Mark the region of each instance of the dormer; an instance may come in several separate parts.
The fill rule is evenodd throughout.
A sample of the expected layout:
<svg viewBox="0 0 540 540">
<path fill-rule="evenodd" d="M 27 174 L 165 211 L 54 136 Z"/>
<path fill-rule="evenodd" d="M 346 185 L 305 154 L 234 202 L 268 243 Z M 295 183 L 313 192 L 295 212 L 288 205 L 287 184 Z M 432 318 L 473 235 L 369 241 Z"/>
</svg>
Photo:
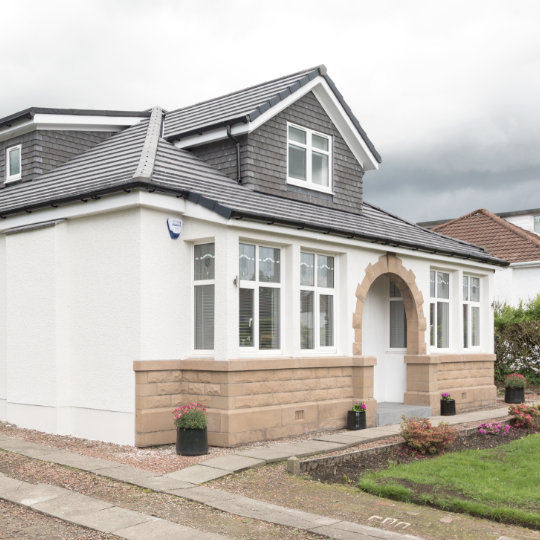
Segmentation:
<svg viewBox="0 0 540 540">
<path fill-rule="evenodd" d="M 378 168 L 381 158 L 327 73 L 324 65 L 274 80 L 208 101 L 168 113 L 165 119 L 164 136 L 178 147 L 186 149 L 213 165 L 229 176 L 257 191 L 352 212 L 361 211 L 364 172 Z"/>
<path fill-rule="evenodd" d="M 38 176 L 60 165 L 91 148 L 113 134 L 139 122 L 143 118 L 149 116 L 148 112 L 65 109 L 56 109 L 32 107 L 0 119 L 0 185 L 7 188 L 11 184 L 32 180 Z"/>
</svg>

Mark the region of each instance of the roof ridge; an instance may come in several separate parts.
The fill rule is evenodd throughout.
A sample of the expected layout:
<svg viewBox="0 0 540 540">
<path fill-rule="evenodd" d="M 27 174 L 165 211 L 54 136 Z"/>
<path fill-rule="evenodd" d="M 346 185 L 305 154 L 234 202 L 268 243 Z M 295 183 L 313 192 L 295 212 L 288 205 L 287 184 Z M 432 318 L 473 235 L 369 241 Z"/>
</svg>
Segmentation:
<svg viewBox="0 0 540 540">
<path fill-rule="evenodd" d="M 163 109 L 158 106 L 153 106 L 147 129 L 146 135 L 141 152 L 140 159 L 136 170 L 132 178 L 134 180 L 149 180 L 153 172 L 158 144 L 161 135 L 163 116 Z"/>
<path fill-rule="evenodd" d="M 232 91 L 224 94 L 182 107 L 168 111 L 168 114 L 180 111 L 184 111 L 193 107 L 197 107 L 207 103 L 215 101 L 243 92 L 265 85 L 273 83 L 283 79 L 313 72 L 322 70 L 326 73 L 326 68 L 322 63 L 320 65 L 283 76 L 270 80 L 251 85 L 244 88 Z"/>
<path fill-rule="evenodd" d="M 463 216 L 454 219 L 443 224 L 437 226 L 432 229 L 433 230 L 451 225 L 461 220 L 463 220 L 478 214 L 482 214 L 496 223 L 531 243 L 536 247 L 540 247 L 540 237 L 536 238 L 532 233 L 512 223 L 505 219 L 500 217 L 486 209 L 481 208 L 468 213 Z"/>
</svg>

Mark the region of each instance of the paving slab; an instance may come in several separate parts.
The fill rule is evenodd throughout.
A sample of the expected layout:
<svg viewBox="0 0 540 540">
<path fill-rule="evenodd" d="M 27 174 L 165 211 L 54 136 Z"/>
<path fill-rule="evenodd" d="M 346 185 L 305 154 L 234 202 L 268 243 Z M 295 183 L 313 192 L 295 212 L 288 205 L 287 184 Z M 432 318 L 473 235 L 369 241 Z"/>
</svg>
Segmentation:
<svg viewBox="0 0 540 540">
<path fill-rule="evenodd" d="M 266 464 L 265 460 L 244 456 L 230 454 L 210 459 L 199 464 L 202 465 L 224 470 L 231 472 L 238 472 L 250 468 L 251 468 Z"/>
<path fill-rule="evenodd" d="M 262 460 L 268 463 L 285 460 L 294 455 L 294 449 L 290 447 L 282 448 L 276 445 L 269 447 L 258 447 L 237 452 L 236 455 L 249 457 Z"/>
<path fill-rule="evenodd" d="M 107 477 L 116 480 L 137 485 L 140 485 L 140 482 L 155 476 L 155 473 L 141 469 L 137 469 L 137 468 L 119 464 L 115 466 L 111 463 L 109 467 L 96 469 L 95 472 L 98 475 Z"/>
<path fill-rule="evenodd" d="M 197 485 L 228 475 L 231 472 L 202 465 L 196 465 L 165 475 L 167 477 Z"/>
<path fill-rule="evenodd" d="M 25 482 L 21 482 L 20 486 L 13 489 L 7 489 L 1 493 L 1 497 L 9 501 L 26 506 L 29 506 L 56 498 L 64 494 L 65 490 L 62 488 L 45 484 L 30 484 Z"/>
<path fill-rule="evenodd" d="M 112 507 L 82 515 L 77 518 L 77 524 L 107 533 L 113 533 L 119 529 L 123 529 L 154 520 L 156 519 L 151 516 L 127 509 L 116 507 Z"/>
<path fill-rule="evenodd" d="M 156 519 L 151 521 L 115 531 L 115 534 L 129 540 L 160 540 L 167 539 L 190 540 L 228 540 L 228 537 L 214 533 L 207 533 L 178 524 L 159 519 Z"/>
<path fill-rule="evenodd" d="M 339 449 L 343 447 L 343 443 L 338 443 L 326 441 L 312 439 L 292 444 L 295 450 L 294 456 L 299 457 L 304 457 L 315 454 L 325 452 L 331 452 Z"/>
<path fill-rule="evenodd" d="M 59 451 L 55 462 L 65 466 L 77 468 L 91 472 L 95 472 L 101 469 L 113 467 L 118 465 L 118 463 L 112 461 L 74 453 L 65 451 Z"/>
<path fill-rule="evenodd" d="M 0 473 L 0 498 L 2 495 L 2 493 L 6 493 L 9 491 L 16 490 L 22 486 L 23 482 L 19 480 L 9 477 L 2 473 Z"/>
<path fill-rule="evenodd" d="M 52 515 L 61 519 L 72 521 L 78 523 L 77 518 L 81 516 L 108 508 L 112 508 L 113 505 L 104 501 L 90 497 L 65 489 L 63 494 L 55 498 L 28 505 L 33 509 Z"/>
<path fill-rule="evenodd" d="M 380 529 L 347 521 L 341 521 L 331 525 L 319 527 L 314 527 L 309 531 L 339 540 L 365 540 L 423 540 L 418 537 L 402 533 Z"/>
<path fill-rule="evenodd" d="M 214 502 L 234 499 L 236 495 L 228 492 L 203 486 L 198 486 L 188 490 L 170 490 L 166 492 L 175 495 L 197 502 L 212 506 Z"/>
<path fill-rule="evenodd" d="M 151 489 L 157 491 L 178 490 L 192 488 L 196 485 L 195 484 L 179 480 L 166 476 L 155 476 L 148 478 L 144 478 L 137 484 L 144 488 Z"/>
</svg>

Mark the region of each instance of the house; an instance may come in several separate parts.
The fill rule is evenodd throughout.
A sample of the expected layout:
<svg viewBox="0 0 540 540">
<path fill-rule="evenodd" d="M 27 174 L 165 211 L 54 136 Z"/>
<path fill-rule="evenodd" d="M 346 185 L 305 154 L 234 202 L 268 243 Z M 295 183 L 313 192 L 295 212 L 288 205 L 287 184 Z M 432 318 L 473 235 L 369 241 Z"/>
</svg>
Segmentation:
<svg viewBox="0 0 540 540">
<path fill-rule="evenodd" d="M 209 444 L 226 446 L 345 426 L 346 412 L 357 399 L 367 402 L 369 426 L 375 424 L 380 403 L 393 402 L 422 406 L 437 413 L 441 391 L 451 391 L 461 412 L 494 402 L 492 301 L 494 270 L 507 263 L 477 246 L 428 231 L 363 201 L 363 175 L 378 168 L 382 159 L 322 65 L 175 111 L 97 111 L 31 108 L 0 120 L 0 273 L 0 419 L 44 431 L 141 446 L 169 443 L 175 438 L 171 410 L 180 402 L 198 401 L 209 408 Z"/>
<path fill-rule="evenodd" d="M 481 208 L 456 219 L 437 224 L 431 227 L 433 231 L 482 246 L 488 251 L 497 257 L 510 262 L 508 268 L 501 267 L 495 271 L 493 290 L 494 301 L 516 306 L 522 301 L 526 301 L 534 298 L 540 293 L 540 236 L 534 232 L 536 221 L 535 211 L 513 212 L 507 212 L 497 215 Z"/>
</svg>

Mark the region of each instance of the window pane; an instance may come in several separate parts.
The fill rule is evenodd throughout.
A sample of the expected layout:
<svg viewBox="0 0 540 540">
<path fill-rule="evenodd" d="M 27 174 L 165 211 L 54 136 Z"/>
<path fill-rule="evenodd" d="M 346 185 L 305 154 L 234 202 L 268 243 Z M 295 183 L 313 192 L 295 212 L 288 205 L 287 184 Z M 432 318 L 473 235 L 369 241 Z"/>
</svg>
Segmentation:
<svg viewBox="0 0 540 540">
<path fill-rule="evenodd" d="M 9 176 L 14 176 L 20 174 L 20 148 L 14 148 L 9 151 L 9 161 L 10 165 L 9 170 Z"/>
<path fill-rule="evenodd" d="M 214 348 L 214 285 L 202 285 L 200 286 L 195 286 L 195 349 L 201 349 L 210 350 Z"/>
<path fill-rule="evenodd" d="M 318 255 L 317 258 L 317 287 L 332 288 L 334 287 L 334 257 L 330 256 Z"/>
<path fill-rule="evenodd" d="M 480 301 L 480 278 L 470 277 L 470 300 L 473 301 Z"/>
<path fill-rule="evenodd" d="M 328 160 L 328 156 L 314 152 L 312 154 L 312 182 L 319 185 L 329 187 Z"/>
<path fill-rule="evenodd" d="M 434 298 L 435 296 L 435 271 L 430 271 L 430 297 Z"/>
<path fill-rule="evenodd" d="M 289 144 L 289 154 L 288 158 L 289 162 L 289 177 L 302 180 L 306 180 L 306 150 Z"/>
<path fill-rule="evenodd" d="M 259 290 L 259 349 L 280 349 L 280 288 L 261 287 Z"/>
<path fill-rule="evenodd" d="M 300 291 L 300 315 L 301 349 L 314 349 L 314 291 Z"/>
<path fill-rule="evenodd" d="M 306 144 L 306 132 L 303 130 L 290 126 L 289 127 L 289 139 L 292 141 L 299 142 L 303 144 Z"/>
<path fill-rule="evenodd" d="M 259 247 L 259 280 L 262 282 L 269 282 L 280 283 L 280 248 Z"/>
<path fill-rule="evenodd" d="M 239 291 L 239 345 L 242 347 L 254 347 L 254 289 L 241 289 Z"/>
<path fill-rule="evenodd" d="M 449 304 L 445 302 L 437 302 L 437 348 L 449 348 Z"/>
<path fill-rule="evenodd" d="M 333 296 L 329 295 L 320 295 L 319 299 L 320 305 L 319 314 L 320 312 L 320 346 L 325 347 L 334 345 L 334 319 L 333 300 Z"/>
<path fill-rule="evenodd" d="M 215 247 L 213 243 L 207 244 L 194 245 L 194 280 L 201 280 L 214 279 L 214 266 L 215 257 L 214 253 Z"/>
<path fill-rule="evenodd" d="M 308 286 L 314 286 L 314 273 L 315 255 L 307 253 L 301 253 L 300 270 L 300 279 L 301 285 Z"/>
<path fill-rule="evenodd" d="M 395 283 L 391 280 L 390 281 L 389 292 L 390 298 L 399 298 L 401 297 L 401 293 L 399 289 Z"/>
<path fill-rule="evenodd" d="M 471 332 L 472 336 L 472 346 L 480 346 L 480 311 L 479 307 L 472 307 L 471 311 L 472 321 L 472 328 Z"/>
<path fill-rule="evenodd" d="M 253 245 L 239 243 L 239 275 L 241 280 L 255 281 L 255 246 Z"/>
<path fill-rule="evenodd" d="M 430 329 L 430 344 L 431 346 L 435 346 L 435 304 L 431 302 L 430 307 L 430 323 L 429 321 Z"/>
<path fill-rule="evenodd" d="M 535 216 L 534 219 L 534 230 L 536 233 L 540 233 L 540 216 Z"/>
<path fill-rule="evenodd" d="M 463 279 L 463 299 L 465 300 L 469 300 L 469 278 L 468 276 L 464 276 Z"/>
<path fill-rule="evenodd" d="M 445 299 L 449 299 L 449 273 L 437 272 L 437 298 Z"/>
<path fill-rule="evenodd" d="M 326 137 L 322 137 L 315 134 L 313 134 L 312 137 L 312 146 L 315 148 L 323 150 L 328 151 L 328 145 L 329 141 Z"/>
<path fill-rule="evenodd" d="M 469 308 L 468 304 L 464 304 L 463 307 L 463 345 L 465 348 L 469 347 L 469 338 L 468 334 L 469 330 L 469 322 L 468 318 L 469 312 Z"/>
<path fill-rule="evenodd" d="M 403 302 L 400 300 L 394 300 L 390 302 L 390 348 L 406 348 L 407 344 L 406 335 L 407 337 L 406 322 L 406 316 Z"/>
</svg>

